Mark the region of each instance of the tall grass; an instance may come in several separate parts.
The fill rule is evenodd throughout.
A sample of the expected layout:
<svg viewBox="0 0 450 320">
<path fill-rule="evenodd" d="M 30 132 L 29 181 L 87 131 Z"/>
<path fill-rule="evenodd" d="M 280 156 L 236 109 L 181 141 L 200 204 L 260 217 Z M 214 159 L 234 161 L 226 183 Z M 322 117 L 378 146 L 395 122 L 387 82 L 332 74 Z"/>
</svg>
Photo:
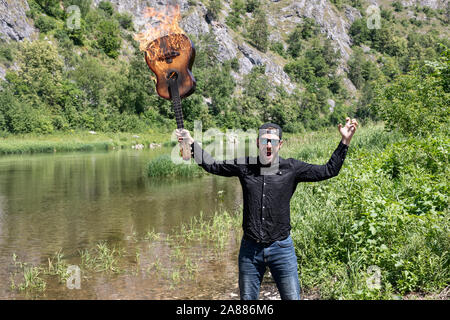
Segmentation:
<svg viewBox="0 0 450 320">
<path fill-rule="evenodd" d="M 390 299 L 412 293 L 433 295 L 438 293 L 450 285 L 450 228 L 448 206 L 448 138 L 440 136 L 422 140 L 404 137 L 395 132 L 385 132 L 379 125 L 359 129 L 352 141 L 346 159 L 340 173 L 336 178 L 316 183 L 300 183 L 291 201 L 292 234 L 299 261 L 300 277 L 304 290 L 319 291 L 321 299 Z M 285 152 L 312 163 L 323 164 L 328 160 L 337 144 L 335 137 L 327 137 L 328 131 L 308 135 L 302 139 L 291 139 L 291 143 Z M 379 286 L 369 285 L 378 276 Z"/>
<path fill-rule="evenodd" d="M 189 164 L 174 164 L 169 155 L 162 155 L 150 161 L 147 167 L 147 173 L 149 177 L 195 177 L 200 176 L 204 174 L 203 170 L 195 163 L 193 161 Z"/>
<path fill-rule="evenodd" d="M 151 143 L 161 143 L 170 140 L 170 134 L 157 132 L 152 132 L 135 134 L 131 133 L 100 133 L 92 134 L 88 132 L 81 132 L 60 132 L 48 135 L 25 134 L 21 135 L 11 135 L 4 137 L 0 137 L 0 154 L 44 153 L 75 151 L 82 151 L 105 150 L 118 149 L 128 147 L 129 149 L 132 145 L 143 144 L 146 148 Z"/>
</svg>

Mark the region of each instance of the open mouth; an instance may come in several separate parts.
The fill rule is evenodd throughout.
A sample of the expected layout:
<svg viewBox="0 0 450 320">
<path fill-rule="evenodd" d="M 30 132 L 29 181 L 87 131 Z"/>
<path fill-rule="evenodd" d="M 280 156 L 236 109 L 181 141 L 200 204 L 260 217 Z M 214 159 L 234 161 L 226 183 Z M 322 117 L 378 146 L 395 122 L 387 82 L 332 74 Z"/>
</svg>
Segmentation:
<svg viewBox="0 0 450 320">
<path fill-rule="evenodd" d="M 268 149 L 266 155 L 267 153 L 267 157 L 270 157 L 272 154 L 273 153 L 269 150 Z"/>
</svg>

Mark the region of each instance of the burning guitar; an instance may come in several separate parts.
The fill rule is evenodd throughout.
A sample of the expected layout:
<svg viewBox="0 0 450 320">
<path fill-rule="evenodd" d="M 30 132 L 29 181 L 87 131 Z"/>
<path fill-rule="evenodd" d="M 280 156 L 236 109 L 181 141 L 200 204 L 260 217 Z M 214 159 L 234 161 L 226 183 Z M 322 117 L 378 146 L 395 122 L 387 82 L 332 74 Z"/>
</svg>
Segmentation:
<svg viewBox="0 0 450 320">
<path fill-rule="evenodd" d="M 179 6 L 168 8 L 168 14 L 156 11 L 152 8 L 146 8 L 145 17 L 156 18 L 159 22 L 158 28 L 147 25 L 147 31 L 136 35 L 135 39 L 140 42 L 140 50 L 145 52 L 145 59 L 147 64 L 156 77 L 156 90 L 159 96 L 172 102 L 178 129 L 184 128 L 181 100 L 194 92 L 196 86 L 196 82 L 191 72 L 195 57 L 195 49 L 193 44 L 185 34 L 183 30 L 179 27 L 178 22 L 181 18 L 179 10 Z M 187 160 L 191 158 L 191 152 L 189 144 L 182 144 L 182 154 L 183 160 Z"/>
</svg>

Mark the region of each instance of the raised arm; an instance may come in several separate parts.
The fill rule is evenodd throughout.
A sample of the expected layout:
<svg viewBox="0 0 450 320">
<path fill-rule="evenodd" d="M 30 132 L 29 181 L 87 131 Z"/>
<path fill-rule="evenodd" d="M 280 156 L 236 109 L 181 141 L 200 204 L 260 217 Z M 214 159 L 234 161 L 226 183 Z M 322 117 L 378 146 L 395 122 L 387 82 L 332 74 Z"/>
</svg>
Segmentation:
<svg viewBox="0 0 450 320">
<path fill-rule="evenodd" d="M 333 153 L 329 161 L 324 165 L 319 165 L 311 164 L 301 161 L 297 160 L 293 160 L 296 174 L 296 178 L 297 182 L 312 182 L 324 180 L 337 176 L 340 170 L 345 159 L 348 147 L 341 141 L 336 149 Z"/>
<path fill-rule="evenodd" d="M 341 141 L 328 162 L 324 165 L 316 165 L 307 163 L 297 160 L 293 160 L 295 169 L 297 182 L 311 182 L 325 180 L 337 176 L 342 166 L 346 156 L 349 145 L 354 133 L 355 133 L 358 125 L 357 120 L 348 118 L 347 117 L 345 127 L 340 124 L 337 126 L 342 137 Z"/>
<path fill-rule="evenodd" d="M 237 163 L 237 160 L 223 161 L 216 161 L 209 153 L 202 149 L 200 145 L 192 138 L 188 130 L 184 129 L 177 129 L 176 134 L 180 143 L 183 139 L 187 140 L 191 147 L 192 154 L 196 163 L 208 172 L 217 175 L 230 177 L 233 176 L 238 176 L 240 172 L 240 167 Z"/>
</svg>

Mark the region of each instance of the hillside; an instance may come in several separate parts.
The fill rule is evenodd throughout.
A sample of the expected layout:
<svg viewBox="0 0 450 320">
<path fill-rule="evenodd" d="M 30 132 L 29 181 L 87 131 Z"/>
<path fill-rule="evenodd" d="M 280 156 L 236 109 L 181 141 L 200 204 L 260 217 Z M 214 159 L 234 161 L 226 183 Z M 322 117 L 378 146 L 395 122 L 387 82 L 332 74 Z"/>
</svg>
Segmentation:
<svg viewBox="0 0 450 320">
<path fill-rule="evenodd" d="M 249 128 L 268 120 L 279 122 L 288 132 L 333 125 L 348 113 L 362 118 L 374 117 L 370 110 L 375 83 L 390 82 L 395 76 L 408 72 L 413 66 L 412 62 L 437 59 L 442 50 L 439 43 L 449 44 L 448 2 L 443 0 L 392 1 L 328 0 L 313 1 L 271 0 L 183 0 L 171 2 L 180 5 L 182 16 L 181 26 L 191 37 L 199 53 L 193 71 L 200 85 L 195 94 L 182 102 L 189 128 L 195 118 L 202 120 L 205 128 L 212 126 Z M 26 101 L 30 108 L 41 108 L 39 115 L 32 117 L 20 107 L 26 115 L 20 119 L 29 125 L 16 126 L 17 120 L 8 115 L 12 111 L 2 108 L 0 120 L 5 132 L 48 132 L 80 128 L 111 131 L 141 130 L 149 126 L 167 127 L 173 122 L 169 103 L 156 98 L 145 64 L 133 38 L 149 22 L 142 13 L 147 5 L 163 11 L 167 2 L 156 0 L 141 1 L 59 0 L 44 1 L 40 0 L 18 1 L 0 1 L 0 77 L 5 80 L 2 102 Z M 50 71 L 55 85 L 66 89 L 43 92 L 41 84 L 25 83 L 26 52 L 41 51 L 55 52 L 53 64 L 59 65 L 56 79 L 54 70 L 43 69 L 36 72 L 45 78 Z M 81 30 L 69 31 L 65 23 L 70 15 L 64 11 L 74 3 L 81 8 Z M 380 29 L 369 30 L 366 22 L 375 14 L 366 9 L 371 5 L 377 5 L 380 10 Z M 73 100 L 64 92 L 82 90 Z M 28 90 L 19 92 L 20 81 Z M 63 99 L 48 94 L 65 95 Z M 7 71 L 17 76 L 6 77 Z M 23 40 L 33 40 L 32 45 Z"/>
</svg>

